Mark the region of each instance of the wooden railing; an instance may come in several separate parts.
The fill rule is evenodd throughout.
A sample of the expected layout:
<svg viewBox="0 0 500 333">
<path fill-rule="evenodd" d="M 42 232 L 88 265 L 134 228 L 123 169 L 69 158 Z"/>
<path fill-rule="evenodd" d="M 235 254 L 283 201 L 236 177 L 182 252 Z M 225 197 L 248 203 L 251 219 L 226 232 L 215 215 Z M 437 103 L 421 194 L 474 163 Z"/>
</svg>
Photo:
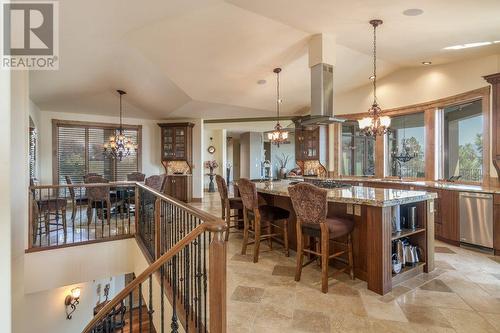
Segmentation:
<svg viewBox="0 0 500 333">
<path fill-rule="evenodd" d="M 61 247 L 92 243 L 133 237 L 137 228 L 137 221 L 135 211 L 137 204 L 135 195 L 136 191 L 136 182 L 116 182 L 114 183 L 92 184 L 43 185 L 30 186 L 29 223 L 29 233 L 28 252 L 50 249 Z"/>
<path fill-rule="evenodd" d="M 136 238 L 146 257 L 151 263 L 149 267 L 137 277 L 121 292 L 101 309 L 83 331 L 82 333 L 119 332 L 126 327 L 129 332 L 164 332 L 167 326 L 169 331 L 176 333 L 181 323 L 185 332 L 226 332 L 226 245 L 224 239 L 225 223 L 221 220 L 153 190 L 141 184 L 137 184 L 136 190 L 137 228 Z M 171 306 L 166 306 L 166 300 Z"/>
</svg>

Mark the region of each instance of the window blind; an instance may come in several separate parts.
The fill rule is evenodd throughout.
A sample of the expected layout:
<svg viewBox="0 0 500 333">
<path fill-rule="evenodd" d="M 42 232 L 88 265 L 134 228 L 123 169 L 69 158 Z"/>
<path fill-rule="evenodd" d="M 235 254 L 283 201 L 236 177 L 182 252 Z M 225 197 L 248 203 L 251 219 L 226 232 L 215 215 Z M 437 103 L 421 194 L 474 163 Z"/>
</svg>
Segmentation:
<svg viewBox="0 0 500 333">
<path fill-rule="evenodd" d="M 30 127 L 29 130 L 29 170 L 30 178 L 32 179 L 36 178 L 36 165 L 37 143 L 37 133 L 35 128 Z"/>
<path fill-rule="evenodd" d="M 61 185 L 66 183 L 65 177 L 69 176 L 74 183 L 82 183 L 84 175 L 88 173 L 96 173 L 111 181 L 123 181 L 127 179 L 127 174 L 139 171 L 139 159 L 138 152 L 134 151 L 127 157 L 121 161 L 111 158 L 103 153 L 103 144 L 108 141 L 109 137 L 117 132 L 116 128 L 111 125 L 102 124 L 98 126 L 81 124 L 74 124 L 66 123 L 55 123 L 56 129 L 56 155 L 54 159 L 57 165 L 57 174 L 55 178 Z M 131 138 L 134 143 L 141 145 L 138 141 L 140 128 L 136 129 L 125 129 L 124 133 L 127 137 Z"/>
</svg>

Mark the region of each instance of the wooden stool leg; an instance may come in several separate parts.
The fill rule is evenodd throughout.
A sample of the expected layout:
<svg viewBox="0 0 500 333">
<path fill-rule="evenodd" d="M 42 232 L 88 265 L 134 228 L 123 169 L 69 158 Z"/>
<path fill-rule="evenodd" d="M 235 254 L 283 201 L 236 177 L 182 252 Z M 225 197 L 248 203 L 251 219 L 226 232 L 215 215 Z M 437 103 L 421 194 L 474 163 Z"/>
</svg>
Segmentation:
<svg viewBox="0 0 500 333">
<path fill-rule="evenodd" d="M 350 277 L 353 281 L 355 279 L 354 274 L 353 256 L 353 252 L 352 239 L 351 234 L 348 234 L 348 254 L 350 269 Z"/>
<path fill-rule="evenodd" d="M 223 219 L 225 219 L 227 227 L 225 237 L 225 239 L 226 243 L 229 239 L 229 237 L 231 222 L 231 210 L 228 202 L 225 206 L 225 210 L 223 210 Z"/>
<path fill-rule="evenodd" d="M 62 220 L 64 236 L 64 243 L 68 242 L 67 241 L 67 228 L 66 213 L 66 209 L 64 206 L 61 210 L 62 216 Z"/>
<path fill-rule="evenodd" d="M 285 219 L 283 223 L 283 230 L 284 236 L 283 234 L 284 241 L 285 253 L 286 257 L 289 257 L 290 255 L 289 247 L 288 230 L 288 219 Z"/>
<path fill-rule="evenodd" d="M 242 246 L 242 250 L 241 254 L 244 255 L 246 255 L 246 251 L 248 243 L 249 231 L 249 223 L 247 213 L 245 209 L 243 213 L 244 221 L 243 240 Z"/>
<path fill-rule="evenodd" d="M 321 289 L 323 293 L 328 293 L 328 274 L 329 252 L 329 232 L 328 227 L 325 223 L 321 223 L 321 258 L 322 278 L 321 285 L 322 285 Z"/>
<path fill-rule="evenodd" d="M 269 235 L 273 233 L 273 227 L 271 223 L 269 221 L 269 224 L 267 228 L 268 233 Z M 273 248 L 272 237 L 269 237 L 268 240 L 268 245 L 271 251 Z"/>
<path fill-rule="evenodd" d="M 90 225 L 92 221 L 92 215 L 93 215 L 91 203 L 90 202 L 87 208 L 87 215 L 88 225 Z"/>
<path fill-rule="evenodd" d="M 257 215 L 259 214 L 255 214 L 254 223 L 254 234 L 255 238 L 254 251 L 254 257 L 253 262 L 256 263 L 258 262 L 260 246 L 261 236 L 261 229 L 260 216 Z"/>
<path fill-rule="evenodd" d="M 299 220 L 298 222 L 297 220 L 297 251 L 296 266 L 295 277 L 295 281 L 300 281 L 303 262 L 303 256 L 304 240 L 302 235 L 302 231 Z"/>
</svg>

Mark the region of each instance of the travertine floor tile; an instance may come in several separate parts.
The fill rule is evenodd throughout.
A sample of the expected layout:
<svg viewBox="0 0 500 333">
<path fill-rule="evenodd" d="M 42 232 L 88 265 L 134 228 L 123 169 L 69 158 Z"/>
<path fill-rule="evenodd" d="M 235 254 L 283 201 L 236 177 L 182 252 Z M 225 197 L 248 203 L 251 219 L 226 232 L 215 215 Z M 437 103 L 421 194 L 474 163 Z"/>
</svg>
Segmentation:
<svg viewBox="0 0 500 333">
<path fill-rule="evenodd" d="M 230 300 L 251 303 L 260 303 L 263 297 L 264 291 L 264 289 L 260 288 L 251 287 L 243 286 L 238 286 L 233 293 Z"/>
<path fill-rule="evenodd" d="M 317 311 L 313 311 L 295 310 L 293 313 L 293 319 L 291 327 L 294 331 L 301 332 L 324 333 L 322 332 L 329 333 L 330 331 L 330 318 L 326 314 Z"/>
<path fill-rule="evenodd" d="M 487 320 L 477 313 L 469 311 L 456 309 L 446 308 L 440 308 L 439 310 L 446 318 L 450 323 L 455 330 L 459 333 L 468 333 L 475 332 L 473 333 L 492 332 L 490 333 L 496 332 L 495 328 L 489 324 Z"/>
</svg>

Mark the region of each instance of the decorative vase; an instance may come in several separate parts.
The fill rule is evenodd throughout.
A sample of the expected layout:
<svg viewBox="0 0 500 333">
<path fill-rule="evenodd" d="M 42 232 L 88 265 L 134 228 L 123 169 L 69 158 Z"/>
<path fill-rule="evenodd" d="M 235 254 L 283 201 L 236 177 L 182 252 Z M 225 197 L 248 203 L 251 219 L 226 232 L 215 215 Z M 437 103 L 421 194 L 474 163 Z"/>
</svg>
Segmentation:
<svg viewBox="0 0 500 333">
<path fill-rule="evenodd" d="M 279 171 L 279 179 L 285 179 L 288 171 L 285 167 L 281 167 Z"/>
<path fill-rule="evenodd" d="M 213 181 L 214 177 L 214 172 L 213 174 L 214 169 L 212 168 L 210 168 L 209 179 L 210 179 L 208 192 L 215 192 L 215 186 Z"/>
</svg>

